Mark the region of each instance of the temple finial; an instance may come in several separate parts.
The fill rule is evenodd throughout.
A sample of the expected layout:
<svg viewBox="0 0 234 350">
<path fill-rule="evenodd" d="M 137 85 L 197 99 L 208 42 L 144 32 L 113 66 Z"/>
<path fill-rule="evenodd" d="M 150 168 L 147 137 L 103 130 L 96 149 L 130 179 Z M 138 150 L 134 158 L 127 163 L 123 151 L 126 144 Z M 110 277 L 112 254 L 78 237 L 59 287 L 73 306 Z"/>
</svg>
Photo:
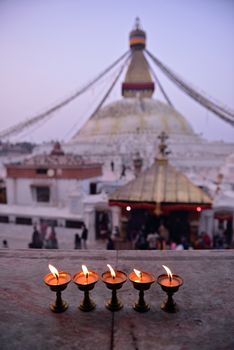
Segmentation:
<svg viewBox="0 0 234 350">
<path fill-rule="evenodd" d="M 142 30 L 139 17 L 136 17 L 134 27 L 130 33 L 129 38 L 129 42 L 132 54 L 131 62 L 130 63 L 126 74 L 125 79 L 122 85 L 122 95 L 127 98 L 130 97 L 151 98 L 153 94 L 154 90 L 154 83 L 152 80 L 150 72 L 148 63 L 145 57 L 143 52 L 146 46 L 146 33 Z"/>
<path fill-rule="evenodd" d="M 138 17 L 136 17 L 135 22 L 135 28 L 133 29 L 140 29 L 141 27 L 140 22 L 140 18 Z"/>
</svg>

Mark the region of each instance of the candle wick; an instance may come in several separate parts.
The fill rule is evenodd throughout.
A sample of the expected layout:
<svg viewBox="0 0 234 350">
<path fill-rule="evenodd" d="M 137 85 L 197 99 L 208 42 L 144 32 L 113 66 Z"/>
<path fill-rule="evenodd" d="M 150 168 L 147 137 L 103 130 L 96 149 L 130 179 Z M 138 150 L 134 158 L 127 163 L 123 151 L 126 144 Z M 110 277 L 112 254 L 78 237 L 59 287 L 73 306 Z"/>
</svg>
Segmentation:
<svg viewBox="0 0 234 350">
<path fill-rule="evenodd" d="M 86 273 L 86 282 L 88 279 L 88 273 Z"/>
<path fill-rule="evenodd" d="M 59 278 L 58 274 L 55 274 L 57 282 L 58 283 Z"/>
<path fill-rule="evenodd" d="M 172 276 L 169 276 L 169 281 L 171 285 L 172 280 Z"/>
</svg>

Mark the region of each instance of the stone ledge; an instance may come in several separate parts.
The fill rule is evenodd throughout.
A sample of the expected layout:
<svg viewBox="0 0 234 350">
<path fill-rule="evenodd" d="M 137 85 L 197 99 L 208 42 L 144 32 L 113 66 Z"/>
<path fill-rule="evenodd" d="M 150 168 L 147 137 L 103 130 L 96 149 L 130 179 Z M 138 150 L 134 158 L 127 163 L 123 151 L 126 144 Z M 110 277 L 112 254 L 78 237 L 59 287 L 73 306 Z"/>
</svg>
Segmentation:
<svg viewBox="0 0 234 350">
<path fill-rule="evenodd" d="M 2 350 L 25 349 L 44 349 L 95 349 L 137 350 L 165 349 L 169 350 L 186 349 L 234 349 L 234 341 L 233 337 L 234 327 L 233 273 L 234 259 L 234 251 L 188 251 L 184 252 L 164 251 L 79 251 L 69 250 L 65 251 L 31 250 L 0 250 L 1 271 L 1 299 L 0 342 Z M 91 269 L 96 270 L 100 275 L 106 268 L 106 264 L 109 263 L 128 273 L 134 268 L 152 272 L 156 277 L 163 272 L 161 266 L 164 262 L 176 273 L 182 276 L 185 283 L 175 295 L 175 299 L 181 310 L 176 314 L 167 314 L 160 310 L 160 303 L 165 299 L 165 295 L 157 284 L 152 285 L 151 289 L 145 294 L 146 299 L 151 305 L 151 310 L 145 314 L 138 314 L 132 309 L 132 305 L 137 298 L 137 293 L 128 281 L 119 292 L 119 296 L 124 304 L 124 309 L 113 314 L 104 308 L 105 301 L 110 297 L 110 292 L 100 280 L 91 294 L 97 305 L 97 309 L 89 313 L 84 313 L 77 308 L 82 298 L 82 294 L 72 282 L 63 294 L 65 300 L 69 301 L 69 308 L 64 314 L 53 314 L 48 307 L 55 296 L 43 282 L 43 277 L 48 271 L 48 261 L 58 267 L 73 274 L 80 269 L 83 262 Z"/>
</svg>

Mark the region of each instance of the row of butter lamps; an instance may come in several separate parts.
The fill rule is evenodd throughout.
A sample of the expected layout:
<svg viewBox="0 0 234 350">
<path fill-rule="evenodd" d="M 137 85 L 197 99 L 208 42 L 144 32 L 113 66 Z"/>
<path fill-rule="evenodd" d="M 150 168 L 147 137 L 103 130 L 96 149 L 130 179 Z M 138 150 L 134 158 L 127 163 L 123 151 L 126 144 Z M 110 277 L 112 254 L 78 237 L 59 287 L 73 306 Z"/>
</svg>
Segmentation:
<svg viewBox="0 0 234 350">
<path fill-rule="evenodd" d="M 82 271 L 76 273 L 72 279 L 70 273 L 63 271 L 59 271 L 53 266 L 49 264 L 50 273 L 44 276 L 44 282 L 52 291 L 56 292 L 56 302 L 50 305 L 50 309 L 54 312 L 59 313 L 63 312 L 68 308 L 68 304 L 62 298 L 61 294 L 62 292 L 72 280 L 83 293 L 84 291 L 84 297 L 79 307 L 83 311 L 90 311 L 94 309 L 96 305 L 89 295 L 89 292 L 92 290 L 99 279 L 99 275 L 94 271 L 88 270 L 86 266 L 82 264 Z M 115 270 L 108 264 L 109 269 L 102 274 L 102 281 L 105 283 L 106 287 L 112 291 L 111 298 L 106 304 L 106 308 L 112 311 L 117 311 L 121 309 L 123 305 L 117 296 L 117 290 L 121 288 L 128 278 L 133 284 L 134 288 L 139 292 L 139 296 L 138 300 L 133 307 L 137 312 L 146 312 L 151 308 L 145 301 L 144 296 L 144 292 L 150 288 L 151 284 L 156 281 L 154 275 L 148 272 L 140 271 L 135 269 L 127 276 L 124 271 Z M 162 274 L 157 278 L 157 282 L 161 287 L 163 291 L 167 293 L 167 300 L 161 304 L 161 309 L 167 312 L 173 313 L 178 310 L 177 306 L 172 297 L 174 293 L 178 291 L 179 287 L 183 285 L 183 279 L 179 276 L 171 273 L 171 271 L 167 266 L 163 265 L 167 273 Z"/>
</svg>

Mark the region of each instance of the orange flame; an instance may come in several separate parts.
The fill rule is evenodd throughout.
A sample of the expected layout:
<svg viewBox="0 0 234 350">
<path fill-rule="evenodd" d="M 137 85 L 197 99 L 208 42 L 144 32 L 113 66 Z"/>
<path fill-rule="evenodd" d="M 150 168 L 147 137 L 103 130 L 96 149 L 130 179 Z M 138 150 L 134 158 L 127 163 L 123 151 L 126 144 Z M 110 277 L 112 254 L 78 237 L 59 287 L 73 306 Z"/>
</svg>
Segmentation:
<svg viewBox="0 0 234 350">
<path fill-rule="evenodd" d="M 111 275 L 113 279 L 116 277 L 116 274 L 114 270 L 111 266 L 112 265 L 107 264 L 108 269 L 109 268 Z"/>
<path fill-rule="evenodd" d="M 171 271 L 167 266 L 163 265 L 162 265 L 165 270 L 166 270 L 168 277 L 171 283 L 172 277 L 172 272 Z"/>
<path fill-rule="evenodd" d="M 89 273 L 89 272 L 86 266 L 84 265 L 82 265 L 82 269 L 84 274 L 87 280 Z"/>
<path fill-rule="evenodd" d="M 49 264 L 48 266 L 50 270 L 54 277 L 58 280 L 59 278 L 59 272 L 58 271 L 53 265 Z"/>
<path fill-rule="evenodd" d="M 134 269 L 133 269 L 136 275 L 139 279 L 142 279 L 142 272 L 138 270 Z"/>
</svg>

